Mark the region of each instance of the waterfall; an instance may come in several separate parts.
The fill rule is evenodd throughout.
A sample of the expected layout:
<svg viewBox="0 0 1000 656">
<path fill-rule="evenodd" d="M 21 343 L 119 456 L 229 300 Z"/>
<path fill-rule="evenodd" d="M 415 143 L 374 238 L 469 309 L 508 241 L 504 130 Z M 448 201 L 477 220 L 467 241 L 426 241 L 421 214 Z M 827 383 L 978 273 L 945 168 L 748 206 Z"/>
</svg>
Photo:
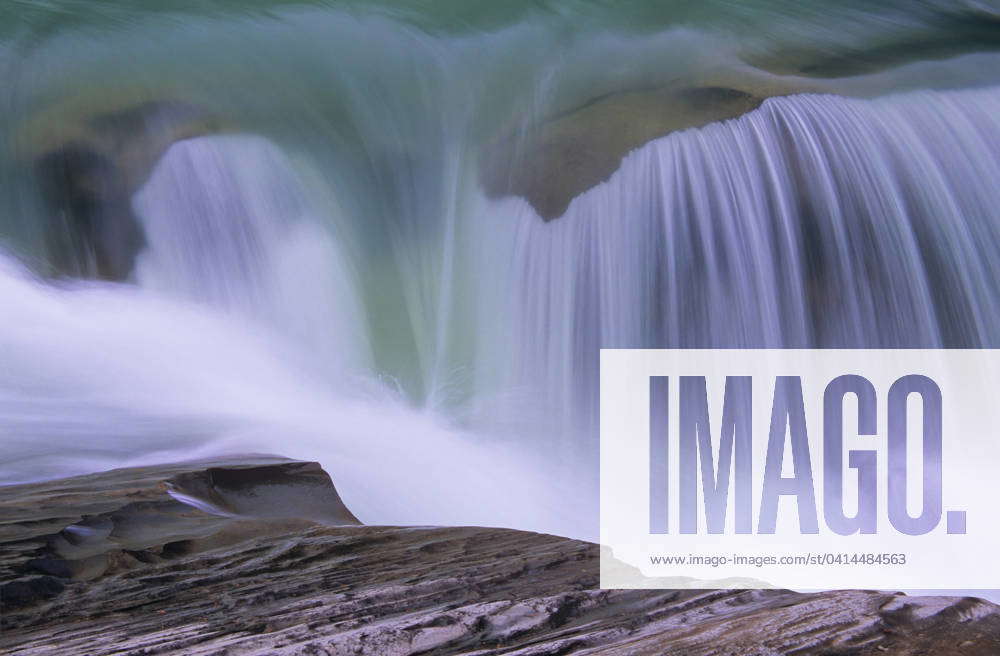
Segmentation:
<svg viewBox="0 0 1000 656">
<path fill-rule="evenodd" d="M 480 353 L 484 372 L 503 372 L 482 385 L 523 390 L 513 406 L 494 414 L 513 414 L 525 400 L 556 412 L 575 435 L 568 448 L 594 454 L 598 348 L 869 348 L 996 347 L 1000 342 L 1000 213 L 995 182 L 1000 171 L 1000 88 L 950 92 L 917 92 L 870 101 L 812 94 L 772 99 L 742 118 L 670 135 L 633 152 L 609 181 L 576 199 L 563 219 L 544 224 L 524 202 L 516 200 L 485 204 L 477 215 L 477 229 L 469 247 L 490 267 L 479 273 L 482 324 L 499 319 L 503 326 L 491 328 Z M 589 436 L 589 447 L 580 449 L 579 433 Z"/>
<path fill-rule="evenodd" d="M 359 283 L 347 249 L 350 240 L 343 222 L 343 212 L 313 180 L 318 174 L 301 163 L 297 164 L 272 143 L 260 137 L 237 135 L 205 137 L 179 142 L 168 151 L 133 203 L 144 225 L 148 246 L 136 268 L 138 285 L 173 298 L 193 301 L 267 326 L 301 346 L 318 373 L 334 382 L 348 380 L 354 384 L 360 371 L 371 368 L 371 358 L 359 296 Z"/>
<path fill-rule="evenodd" d="M 148 235 L 133 285 L 86 283 L 54 285 L 38 281 L 8 260 L 0 280 L 6 310 L 0 419 L 8 455 L 2 475 L 10 481 L 195 454 L 255 450 L 318 459 L 332 472 L 358 515 L 375 522 L 498 523 L 586 535 L 596 453 L 597 348 L 606 347 L 978 347 L 1000 342 L 1000 208 L 993 201 L 1000 167 L 1000 90 L 921 92 L 867 101 L 812 94 L 773 99 L 745 117 L 671 135 L 631 153 L 609 181 L 578 197 L 562 219 L 544 224 L 522 200 L 489 201 L 470 186 L 452 203 L 469 211 L 413 247 L 465 255 L 409 284 L 436 290 L 476 342 L 463 364 L 464 403 L 431 411 L 412 407 L 366 354 L 381 346 L 370 332 L 364 280 L 386 261 L 367 257 L 351 226 L 359 220 L 343 210 L 315 170 L 259 136 L 205 137 L 173 146 L 133 201 Z M 422 255 L 395 251 L 398 270 L 420 276 L 407 262 Z"/>
<path fill-rule="evenodd" d="M 995 11 L 979 2 L 869 2 L 753 1 L 566 3 L 366 3 L 213 0 L 179 7 L 112 2 L 93 7 L 57 0 L 1 11 L 0 67 L 11 81 L 0 130 L 0 396 L 1 484 L 202 455 L 256 451 L 321 461 L 351 508 L 366 523 L 501 524 L 593 538 L 596 497 L 598 348 L 623 347 L 993 347 L 1000 344 L 1000 202 L 1000 99 Z M 688 98 L 761 98 L 804 88 L 811 92 L 772 98 L 739 118 L 667 134 L 629 152 L 609 179 L 575 197 L 564 215 L 547 223 L 520 197 L 495 198 L 482 183 L 490 146 L 509 140 L 515 153 L 523 152 L 536 129 L 602 103 L 689 86 L 708 91 Z M 68 152 L 80 170 L 64 200 L 93 202 L 90 174 L 113 176 L 113 215 L 124 226 L 134 217 L 146 239 L 127 280 L 117 283 L 50 278 L 49 237 L 74 245 L 71 222 L 53 208 L 33 162 Z M 180 124 L 161 152 L 151 144 L 151 116 Z"/>
<path fill-rule="evenodd" d="M 133 284 L 86 282 L 52 284 L 39 280 L 9 257 L 0 257 L 0 296 L 7 312 L 0 338 L 0 429 L 5 449 L 0 485 L 112 468 L 235 453 L 273 453 L 321 461 L 354 513 L 370 524 L 487 524 L 579 535 L 587 524 L 586 508 L 574 500 L 571 480 L 553 480 L 539 454 L 521 445 L 498 442 L 486 431 L 474 434 L 406 401 L 399 389 L 380 378 L 368 357 L 359 275 L 346 248 L 350 236 L 336 231 L 337 203 L 321 190 L 308 166 L 294 161 L 273 144 L 258 137 L 238 135 L 187 140 L 172 146 L 133 202 L 148 235 Z"/>
</svg>

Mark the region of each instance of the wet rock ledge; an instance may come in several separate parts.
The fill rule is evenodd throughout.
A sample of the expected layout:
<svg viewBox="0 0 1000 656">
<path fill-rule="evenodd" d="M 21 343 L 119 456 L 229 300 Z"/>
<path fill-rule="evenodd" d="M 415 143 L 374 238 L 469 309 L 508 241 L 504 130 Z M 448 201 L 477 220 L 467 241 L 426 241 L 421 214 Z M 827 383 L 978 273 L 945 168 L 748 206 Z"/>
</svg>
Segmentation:
<svg viewBox="0 0 1000 656">
<path fill-rule="evenodd" d="M 708 656 L 844 655 L 1000 655 L 1000 607 L 972 598 L 918 598 L 868 591 L 799 594 L 782 591 L 599 591 L 597 546 L 547 535 L 486 528 L 408 528 L 360 526 L 341 501 L 332 482 L 319 465 L 264 456 L 121 470 L 45 483 L 0 488 L 0 653 L 15 655 L 240 655 L 249 654 L 398 656 L 420 654 L 552 656 L 566 654 Z"/>
</svg>

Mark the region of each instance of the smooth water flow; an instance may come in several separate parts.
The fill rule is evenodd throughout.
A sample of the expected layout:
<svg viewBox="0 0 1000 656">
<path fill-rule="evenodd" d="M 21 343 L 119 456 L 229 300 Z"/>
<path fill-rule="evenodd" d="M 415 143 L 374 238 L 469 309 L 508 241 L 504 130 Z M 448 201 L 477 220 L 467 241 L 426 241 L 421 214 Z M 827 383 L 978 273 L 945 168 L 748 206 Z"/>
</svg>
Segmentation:
<svg viewBox="0 0 1000 656">
<path fill-rule="evenodd" d="M 599 347 L 1000 347 L 1000 64 L 997 10 L 986 2 L 814 2 L 802 0 L 652 2 L 348 2 L 105 2 L 89 5 L 60 1 L 0 6 L 0 66 L 11 83 L 0 116 L 0 305 L 5 313 L 0 329 L 0 484 L 204 455 L 257 451 L 321 461 L 352 511 L 367 523 L 506 525 L 595 538 Z M 719 98 L 757 108 L 736 118 L 658 137 L 631 151 L 608 180 L 575 197 L 564 215 L 546 223 L 521 196 L 489 194 L 483 181 L 498 143 L 527 158 L 569 134 L 583 145 L 568 157 L 613 155 L 620 135 L 601 131 L 623 115 L 638 127 L 666 105 L 696 116 Z M 81 246 L 82 260 L 99 260 L 99 241 L 122 237 L 133 218 L 146 239 L 123 283 L 54 276 L 53 238 Z M 118 223 L 94 227 L 97 205 Z M 561 183 L 558 165 L 542 182 Z M 500 182 L 515 176 L 499 165 Z"/>
<path fill-rule="evenodd" d="M 257 137 L 229 136 L 185 141 L 172 148 L 134 202 L 146 225 L 149 243 L 138 268 L 137 286 L 90 283 L 56 287 L 31 277 L 7 258 L 0 286 L 10 322 L 3 336 L 4 362 L 0 423 L 5 439 L 4 483 L 228 453 L 272 453 L 321 460 L 354 512 L 367 522 L 385 524 L 495 524 L 572 534 L 585 524 L 579 505 L 559 500 L 573 498 L 570 483 L 549 480 L 540 458 L 522 446 L 490 442 L 488 434 L 471 435 L 404 401 L 398 388 L 380 382 L 367 361 L 356 277 L 329 231 L 311 211 L 306 181 L 276 147 Z"/>
<path fill-rule="evenodd" d="M 447 300 L 451 314 L 477 338 L 452 385 L 460 388 L 452 405 L 422 411 L 372 364 L 368 297 L 361 281 L 383 263 L 366 261 L 346 217 L 314 171 L 263 138 L 240 135 L 192 139 L 173 145 L 133 202 L 149 236 L 133 285 L 43 283 L 8 261 L 0 282 L 5 307 L 2 427 L 8 447 L 3 476 L 9 482 L 134 463 L 237 450 L 274 452 L 322 461 L 362 520 L 378 523 L 492 523 L 588 536 L 595 452 L 597 347 L 856 347 L 979 346 L 999 343 L 1000 207 L 992 201 L 1000 168 L 1000 147 L 989 136 L 1000 131 L 1000 91 L 924 92 L 870 101 L 812 95 L 775 99 L 741 119 L 669 136 L 632 153 L 611 180 L 575 200 L 565 218 L 545 224 L 520 200 L 488 201 L 471 188 L 456 230 L 435 232 L 441 242 L 414 247 L 462 252 L 447 277 L 417 281 Z M 395 252 L 401 271 L 411 253 Z"/>
<path fill-rule="evenodd" d="M 597 348 L 879 348 L 994 347 L 1000 344 L 1000 206 L 994 181 L 1000 170 L 1000 88 L 955 92 L 920 92 L 874 100 L 849 100 L 828 95 L 775 98 L 741 119 L 672 135 L 632 153 L 611 180 L 574 201 L 565 217 L 545 225 L 520 200 L 486 206 L 477 217 L 480 229 L 470 245 L 491 268 L 476 276 L 492 303 L 504 303 L 503 328 L 491 333 L 479 357 L 506 373 L 506 385 L 538 384 L 528 396 L 590 426 L 596 419 Z"/>
<path fill-rule="evenodd" d="M 177 299 L 191 301 L 267 326 L 295 343 L 308 355 L 308 362 L 333 383 L 343 382 L 371 369 L 371 358 L 359 293 L 358 275 L 350 260 L 340 212 L 333 198 L 323 198 L 315 183 L 310 187 L 308 176 L 316 173 L 290 160 L 278 147 L 259 137 L 236 135 L 198 138 L 177 143 L 169 150 L 133 202 L 149 243 L 138 264 L 136 278 L 140 287 Z"/>
</svg>

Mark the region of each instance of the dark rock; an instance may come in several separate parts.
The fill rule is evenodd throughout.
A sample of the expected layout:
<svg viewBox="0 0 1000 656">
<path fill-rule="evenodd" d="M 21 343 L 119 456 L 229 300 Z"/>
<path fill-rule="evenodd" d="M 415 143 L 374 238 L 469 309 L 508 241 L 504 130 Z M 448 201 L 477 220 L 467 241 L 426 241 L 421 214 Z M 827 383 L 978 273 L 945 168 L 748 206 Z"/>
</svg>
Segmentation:
<svg viewBox="0 0 1000 656">
<path fill-rule="evenodd" d="M 61 593 L 65 587 L 64 583 L 58 579 L 51 576 L 36 576 L 23 578 L 0 585 L 0 604 L 9 608 L 19 608 L 50 599 Z"/>
<path fill-rule="evenodd" d="M 753 65 L 776 74 L 808 76 L 818 78 L 840 78 L 878 72 L 917 61 L 940 60 L 973 53 L 1000 51 L 1000 12 L 984 3 L 953 3 L 929 4 L 919 10 L 930 13 L 924 19 L 928 26 L 922 29 L 904 29 L 894 34 L 890 33 L 873 42 L 839 46 L 831 44 L 825 48 L 784 48 L 747 58 Z"/>
<path fill-rule="evenodd" d="M 343 504 L 330 478 L 318 464 L 259 456 L 239 459 L 220 459 L 164 466 L 126 469 L 56 481 L 0 488 L 0 580 L 14 586 L 8 593 L 22 605 L 47 598 L 43 593 L 52 589 L 38 574 L 61 579 L 94 580 L 111 572 L 126 571 L 196 552 L 202 544 L 213 547 L 254 534 L 269 534 L 294 526 L 357 524 L 357 520 Z"/>
<path fill-rule="evenodd" d="M 205 112 L 187 104 L 174 102 L 146 102 L 135 106 L 87 117 L 73 130 L 67 130 L 65 141 L 43 142 L 40 150 L 28 149 L 43 197 L 54 220 L 48 231 L 52 267 L 59 275 L 124 280 L 131 274 L 138 254 L 145 245 L 144 233 L 131 207 L 132 196 L 148 178 L 156 164 L 170 146 L 179 140 L 220 130 L 218 122 Z"/>
<path fill-rule="evenodd" d="M 551 536 L 488 528 L 331 527 L 297 520 L 230 520 L 216 532 L 145 549 L 149 560 L 138 560 L 121 551 L 116 557 L 132 559 L 86 581 L 56 579 L 66 590 L 44 598 L 38 576 L 16 578 L 15 598 L 3 615 L 0 648 L 13 655 L 112 654 L 307 654 L 533 656 L 579 653 L 621 656 L 676 654 L 683 656 L 876 655 L 958 654 L 981 656 L 1000 654 L 1000 608 L 978 599 L 916 598 L 867 590 L 803 594 L 784 591 L 598 590 L 598 548 L 592 544 Z M 314 466 L 286 463 L 270 471 L 259 461 L 235 468 L 233 463 L 211 465 L 228 473 L 199 476 L 192 467 L 146 468 L 0 490 L 4 534 L 0 562 L 9 563 L 12 554 L 38 546 L 29 520 L 76 515 L 79 510 L 119 507 L 135 494 L 147 499 L 150 481 L 194 475 L 201 485 L 212 479 L 217 500 L 231 504 L 233 491 L 245 501 L 252 477 L 287 484 L 298 466 L 306 477 L 319 476 Z M 89 525 L 100 535 L 108 525 L 97 520 Z"/>
<path fill-rule="evenodd" d="M 130 205 L 131 193 L 120 170 L 109 158 L 81 144 L 74 143 L 42 156 L 36 166 L 36 173 L 42 185 L 43 194 L 55 217 L 54 225 L 48 232 L 52 263 L 56 270 L 67 275 L 118 280 L 126 279 L 134 267 L 136 257 L 145 244 L 144 235 Z"/>
</svg>

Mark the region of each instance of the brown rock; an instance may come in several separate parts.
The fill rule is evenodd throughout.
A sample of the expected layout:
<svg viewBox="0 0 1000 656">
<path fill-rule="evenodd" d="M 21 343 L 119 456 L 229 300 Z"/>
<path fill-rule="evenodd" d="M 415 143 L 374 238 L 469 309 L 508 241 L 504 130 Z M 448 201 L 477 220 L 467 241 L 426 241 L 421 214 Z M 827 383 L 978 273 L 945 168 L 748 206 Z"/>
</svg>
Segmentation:
<svg viewBox="0 0 1000 656">
<path fill-rule="evenodd" d="M 740 116 L 760 106 L 764 96 L 725 86 L 690 86 L 617 93 L 594 100 L 588 104 L 536 126 L 525 137 L 516 133 L 503 137 L 487 148 L 481 161 L 481 182 L 489 197 L 523 196 L 543 219 L 552 220 L 563 215 L 573 198 L 606 180 L 617 170 L 626 154 L 650 141 L 680 130 L 703 126 L 713 122 Z"/>
<path fill-rule="evenodd" d="M 967 654 L 982 656 L 1000 653 L 1000 608 L 978 599 L 913 598 L 868 590 L 803 594 L 782 591 L 598 590 L 598 549 L 595 545 L 552 536 L 485 528 L 328 527 L 296 520 L 233 520 L 211 535 L 162 546 L 152 559 L 131 551 L 132 562 L 84 582 L 54 574 L 16 573 L 14 607 L 4 611 L 0 648 L 13 655 L 82 654 L 229 654 L 308 654 L 530 656 L 565 654 L 714 656 Z M 33 501 L 13 517 L 24 525 L 29 517 L 76 515 L 76 509 L 116 505 L 142 485 L 126 483 L 128 469 L 107 478 L 106 500 L 94 487 L 88 500 L 79 481 L 0 488 L 0 507 L 6 510 L 2 562 L 34 541 L 28 529 L 19 540 L 9 520 L 16 499 Z M 243 491 L 252 471 L 262 466 L 258 461 L 236 476 Z M 231 478 L 213 489 L 226 504 Z M 267 474 L 290 475 L 289 464 Z M 317 475 L 310 465 L 303 473 Z"/>
</svg>

